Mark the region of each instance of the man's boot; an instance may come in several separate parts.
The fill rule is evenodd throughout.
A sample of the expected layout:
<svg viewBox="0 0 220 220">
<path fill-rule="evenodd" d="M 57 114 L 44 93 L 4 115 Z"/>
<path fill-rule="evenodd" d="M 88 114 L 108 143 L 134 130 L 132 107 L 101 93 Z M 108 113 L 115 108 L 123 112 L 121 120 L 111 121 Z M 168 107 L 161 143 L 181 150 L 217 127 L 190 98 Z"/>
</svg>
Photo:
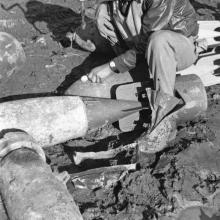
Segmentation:
<svg viewBox="0 0 220 220">
<path fill-rule="evenodd" d="M 175 97 L 159 91 L 154 91 L 150 89 L 147 89 L 147 93 L 149 100 L 150 106 L 152 111 L 151 120 L 151 125 L 148 131 L 143 134 L 138 140 L 138 161 L 143 160 L 149 154 L 155 153 L 160 151 L 164 149 L 168 144 L 171 141 L 176 137 L 176 111 L 174 111 L 175 107 L 183 101 Z"/>
<path fill-rule="evenodd" d="M 149 88 L 146 89 L 148 90 L 146 90 L 149 101 L 150 107 L 152 112 L 151 115 L 151 124 L 150 128 L 148 132 L 151 133 L 156 127 L 168 114 L 172 112 L 176 106 L 182 102 L 182 100 L 170 95 L 165 93 L 161 91 L 156 91 Z"/>
</svg>

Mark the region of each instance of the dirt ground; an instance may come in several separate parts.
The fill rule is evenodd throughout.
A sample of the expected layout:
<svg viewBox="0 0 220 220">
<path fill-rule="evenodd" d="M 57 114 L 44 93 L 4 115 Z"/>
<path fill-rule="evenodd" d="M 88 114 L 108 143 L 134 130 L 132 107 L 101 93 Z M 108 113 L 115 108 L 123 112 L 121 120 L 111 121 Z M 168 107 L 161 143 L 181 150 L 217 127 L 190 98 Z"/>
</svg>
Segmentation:
<svg viewBox="0 0 220 220">
<path fill-rule="evenodd" d="M 149 160 L 136 171 L 127 173 L 113 184 L 95 189 L 82 189 L 74 188 L 73 184 L 69 183 L 68 187 L 79 206 L 85 220 L 123 220 L 128 219 L 133 220 L 152 219 L 169 220 L 173 219 L 184 220 L 206 220 L 210 219 L 215 220 L 220 219 L 220 153 L 219 149 L 220 143 L 220 102 L 218 98 L 220 91 L 219 85 L 206 87 L 209 100 L 208 110 L 206 116 L 178 127 L 177 139 L 164 151 L 158 154 L 149 156 Z M 42 94 L 63 94 L 68 87 L 93 67 L 105 62 L 111 57 L 102 54 L 109 50 L 107 43 L 98 35 L 94 22 L 95 5 L 93 0 L 86 2 L 86 19 L 87 25 L 85 30 L 80 29 L 81 20 L 80 13 L 80 2 L 76 0 L 1 0 L 0 15 L 0 30 L 10 33 L 22 43 L 27 59 L 25 66 L 16 74 L 5 80 L 0 81 L 0 96 L 4 101 L 10 96 L 21 95 L 25 97 Z M 129 138 L 137 136 L 137 133 L 122 133 L 116 128 L 110 125 L 90 134 L 84 138 L 70 141 L 64 144 L 45 149 L 50 165 L 54 172 L 68 171 L 72 176 L 75 172 L 84 171 L 93 168 L 112 165 L 114 160 L 88 161 L 79 167 L 75 166 L 72 159 L 75 149 L 81 147 L 98 150 L 115 147 L 122 143 L 128 142 Z M 220 20 L 220 5 L 219 0 L 191 0 L 197 11 L 198 18 L 202 20 Z M 70 40 L 65 37 L 67 32 L 76 30 L 85 39 L 90 39 L 95 43 L 97 51 L 90 53 L 73 43 L 72 48 Z M 134 157 L 134 152 L 127 152 L 114 159 L 119 163 L 130 164 Z"/>
</svg>

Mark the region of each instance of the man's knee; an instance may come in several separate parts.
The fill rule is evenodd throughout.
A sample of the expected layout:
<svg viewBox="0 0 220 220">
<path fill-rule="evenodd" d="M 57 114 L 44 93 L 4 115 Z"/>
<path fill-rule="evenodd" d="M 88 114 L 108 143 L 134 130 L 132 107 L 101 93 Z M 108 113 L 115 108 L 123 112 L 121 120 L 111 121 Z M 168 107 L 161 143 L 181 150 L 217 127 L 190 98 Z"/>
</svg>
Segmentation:
<svg viewBox="0 0 220 220">
<path fill-rule="evenodd" d="M 159 52 L 168 46 L 169 46 L 169 41 L 172 34 L 170 31 L 166 31 L 160 30 L 162 31 L 157 31 L 151 34 L 151 36 L 149 38 L 147 46 L 147 51 L 149 51 L 147 52 L 152 51 L 156 53 Z"/>
</svg>

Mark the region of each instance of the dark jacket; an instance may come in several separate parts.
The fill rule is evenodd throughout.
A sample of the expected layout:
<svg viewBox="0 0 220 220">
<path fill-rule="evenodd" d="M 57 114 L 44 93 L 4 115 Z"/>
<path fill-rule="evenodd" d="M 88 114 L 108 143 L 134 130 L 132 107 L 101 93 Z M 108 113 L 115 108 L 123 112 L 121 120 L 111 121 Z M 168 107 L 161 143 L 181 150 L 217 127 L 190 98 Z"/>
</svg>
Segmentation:
<svg viewBox="0 0 220 220">
<path fill-rule="evenodd" d="M 142 18 L 142 23 L 140 32 L 135 41 L 135 46 L 131 49 L 128 50 L 123 54 L 119 56 L 114 59 L 117 67 L 122 73 L 131 69 L 135 67 L 137 54 L 145 52 L 147 41 L 148 43 L 148 38 L 152 32 L 159 30 L 169 30 L 181 33 L 187 37 L 194 36 L 196 37 L 198 33 L 198 25 L 195 11 L 191 4 L 188 0 L 143 0 L 142 9 L 143 13 Z"/>
</svg>

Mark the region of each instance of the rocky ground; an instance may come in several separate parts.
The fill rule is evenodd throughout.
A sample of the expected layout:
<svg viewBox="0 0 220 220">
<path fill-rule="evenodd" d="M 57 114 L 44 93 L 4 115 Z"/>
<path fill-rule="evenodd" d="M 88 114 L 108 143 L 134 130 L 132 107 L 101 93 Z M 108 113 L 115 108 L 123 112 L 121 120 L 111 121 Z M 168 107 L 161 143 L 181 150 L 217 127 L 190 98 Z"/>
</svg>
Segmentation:
<svg viewBox="0 0 220 220">
<path fill-rule="evenodd" d="M 220 85 L 206 87 L 209 100 L 209 106 L 206 116 L 178 127 L 177 139 L 165 151 L 155 155 L 151 155 L 149 160 L 136 171 L 127 173 L 120 177 L 120 180 L 110 185 L 93 189 L 78 190 L 69 182 L 68 187 L 78 204 L 85 219 L 90 220 L 100 219 L 121 220 L 128 219 L 135 220 L 150 219 L 172 220 L 170 219 L 186 220 L 190 219 L 197 220 L 220 219 L 220 153 L 219 149 L 220 143 L 220 102 L 218 98 L 220 94 Z M 9 96 L 20 95 L 27 97 L 32 94 L 47 93 L 55 93 L 62 94 L 73 83 L 93 67 L 106 61 L 108 57 L 102 53 L 109 49 L 105 41 L 98 35 L 93 22 L 95 5 L 93 0 L 86 2 L 86 21 L 87 25 L 85 30 L 81 30 L 80 2 L 73 0 L 47 0 L 43 1 L 27 0 L 1 0 L 0 15 L 0 31 L 5 31 L 12 34 L 21 42 L 27 57 L 27 63 L 20 72 L 0 82 L 0 96 L 4 101 Z M 133 161 L 134 152 L 129 152 L 109 161 L 90 161 L 79 167 L 75 166 L 72 159 L 75 147 L 93 147 L 97 150 L 111 148 L 127 141 L 129 137 L 138 135 L 134 133 L 122 133 L 111 125 L 94 132 L 82 139 L 74 140 L 64 144 L 45 149 L 51 168 L 56 172 L 68 171 L 72 175 L 76 172 L 87 170 L 92 167 L 108 166 L 115 162 L 129 164 Z M 219 0 L 191 0 L 197 11 L 199 19 L 210 20 L 220 20 L 220 5 Z M 70 42 L 65 33 L 76 30 L 85 39 L 91 39 L 95 44 L 97 48 L 96 52 L 91 53 Z"/>
</svg>

